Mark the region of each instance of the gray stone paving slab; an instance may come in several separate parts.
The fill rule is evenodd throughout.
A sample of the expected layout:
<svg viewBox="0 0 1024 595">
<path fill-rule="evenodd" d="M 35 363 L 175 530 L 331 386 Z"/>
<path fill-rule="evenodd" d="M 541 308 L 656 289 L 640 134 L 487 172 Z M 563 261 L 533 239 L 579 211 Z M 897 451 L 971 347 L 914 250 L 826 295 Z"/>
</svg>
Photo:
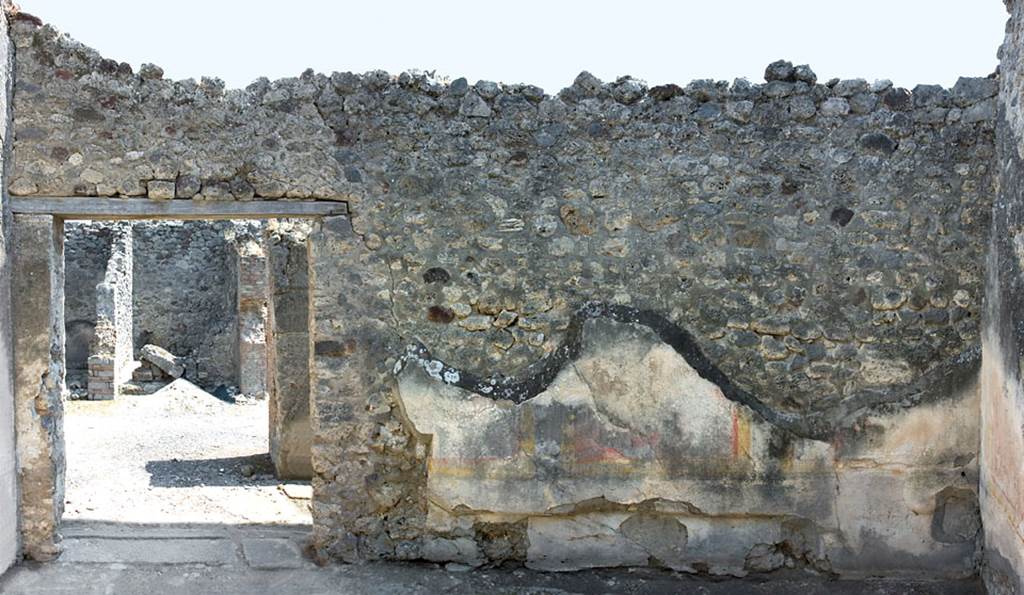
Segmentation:
<svg viewBox="0 0 1024 595">
<path fill-rule="evenodd" d="M 218 539 L 222 538 L 261 537 L 288 538 L 299 541 L 309 537 L 312 531 L 311 525 L 284 524 L 267 524 L 239 525 L 198 523 L 192 524 L 142 524 L 99 521 L 72 521 L 62 523 L 60 533 L 64 538 L 79 537 L 154 539 L 176 538 L 189 539 L 206 537 Z"/>
<path fill-rule="evenodd" d="M 191 539 L 137 539 L 71 538 L 63 542 L 64 552 L 61 556 L 61 562 L 66 564 L 85 563 L 160 564 L 190 564 L 221 565 L 234 564 L 237 560 L 236 550 L 232 540 L 203 538 Z"/>
<path fill-rule="evenodd" d="M 796 593 L 803 595 L 970 595 L 984 593 L 980 581 L 836 581 L 822 575 L 809 575 L 798 569 L 739 579 L 691 575 L 649 568 L 548 573 L 519 568 L 481 569 L 453 572 L 435 564 L 385 563 L 318 567 L 301 556 L 301 544 L 308 533 L 304 527 L 211 525 L 173 527 L 81 522 L 67 525 L 68 532 L 86 536 L 65 538 L 63 555 L 56 562 L 20 564 L 0 577 L 0 594 L 7 595 L 122 595 L 204 594 L 223 595 L 272 593 L 276 595 L 359 594 L 465 594 L 510 595 L 514 594 L 627 593 L 638 595 L 670 593 L 699 593 L 703 595 L 770 595 Z M 197 536 L 193 538 L 167 537 L 181 534 Z"/>
<path fill-rule="evenodd" d="M 471 572 L 451 573 L 434 565 L 418 564 L 371 564 L 310 569 L 260 570 L 226 567 L 92 565 L 57 563 L 16 566 L 0 579 L 0 593 L 7 595 L 45 595 L 71 593 L 78 595 L 121 594 L 161 595 L 166 594 L 210 594 L 223 595 L 272 593 L 276 595 L 359 594 L 485 594 L 489 595 L 595 593 L 737 595 L 773 595 L 790 593 L 804 595 L 970 595 L 984 593 L 979 581 L 833 581 L 823 577 L 802 577 L 722 580 L 649 570 L 633 571 L 621 570 L 566 573 L 544 573 L 521 570 L 476 570 Z"/>
<path fill-rule="evenodd" d="M 72 538 L 123 538 L 146 539 L 164 539 L 169 538 L 192 539 L 200 538 L 221 539 L 225 537 L 225 530 L 219 526 L 136 526 L 113 523 L 97 523 L 85 522 L 83 523 L 65 523 L 61 525 L 60 533 L 66 541 Z"/>
<path fill-rule="evenodd" d="M 303 558 L 301 550 L 293 540 L 277 538 L 269 539 L 257 539 L 249 538 L 241 540 L 244 557 L 249 566 L 256 569 L 292 569 L 312 566 L 311 562 Z"/>
</svg>

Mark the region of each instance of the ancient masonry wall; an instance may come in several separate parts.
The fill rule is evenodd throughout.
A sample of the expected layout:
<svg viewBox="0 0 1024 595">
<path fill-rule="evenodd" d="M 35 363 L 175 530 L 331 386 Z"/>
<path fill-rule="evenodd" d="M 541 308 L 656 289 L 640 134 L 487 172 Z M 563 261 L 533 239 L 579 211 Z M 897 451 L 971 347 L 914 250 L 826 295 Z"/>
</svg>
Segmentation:
<svg viewBox="0 0 1024 595">
<path fill-rule="evenodd" d="M 133 274 L 132 335 L 137 349 L 148 343 L 157 344 L 180 356 L 187 363 L 189 379 L 211 388 L 221 384 L 237 386 L 236 354 L 236 283 L 233 261 L 236 255 L 224 233 L 233 225 L 229 222 L 177 221 L 144 221 L 132 223 Z M 96 323 L 95 286 L 102 280 L 110 252 L 114 223 L 73 221 L 65 224 L 67 358 L 69 371 L 69 386 L 77 383 L 76 369 L 84 372 Z"/>
<path fill-rule="evenodd" d="M 183 358 L 186 363 L 186 377 L 211 390 L 220 384 L 238 386 L 236 366 L 237 283 L 233 273 L 235 253 L 224 233 L 232 227 L 231 222 L 185 222 L 135 222 L 134 313 L 134 336 L 137 349 L 148 343 L 156 344 Z"/>
<path fill-rule="evenodd" d="M 347 201 L 351 216 L 326 218 L 310 238 L 311 423 L 314 431 L 314 545 L 319 554 L 344 559 L 425 559 L 477 565 L 510 561 L 546 569 L 655 564 L 690 572 L 745 574 L 797 566 L 846 577 L 881 574 L 953 577 L 974 574 L 979 555 L 977 378 L 982 266 L 994 186 L 996 80 L 962 78 L 952 90 L 923 84 L 911 90 L 857 80 L 819 82 L 809 68 L 773 62 L 763 84 L 708 82 L 650 87 L 628 77 L 606 84 L 585 73 L 555 97 L 531 86 L 436 81 L 419 74 L 314 74 L 227 91 L 215 80 L 171 82 L 149 64 L 136 73 L 23 16 L 12 27 L 16 49 L 15 140 L 9 190 L 17 195 L 73 195 L 225 200 L 303 198 Z"/>
<path fill-rule="evenodd" d="M 770 66 L 766 85 L 708 83 L 647 89 L 628 79 L 605 85 L 584 74 L 556 99 L 527 88 L 455 83 L 439 89 L 416 77 L 309 77 L 270 88 L 265 98 L 308 85 L 324 120 L 332 126 L 339 160 L 366 193 L 351 205 L 352 221 L 331 220 L 312 241 L 315 537 L 325 553 L 342 558 L 421 558 L 474 565 L 512 560 L 550 570 L 654 563 L 684 571 L 741 574 L 797 566 L 848 576 L 882 574 L 972 575 L 977 559 L 977 346 L 982 254 L 991 201 L 995 80 L 963 79 L 953 91 L 924 85 L 911 91 L 857 81 L 813 84 L 809 70 Z"/>
<path fill-rule="evenodd" d="M 70 389 L 85 388 L 87 381 L 88 359 L 95 334 L 96 320 L 96 287 L 103 279 L 110 256 L 113 226 L 109 223 L 69 221 L 65 223 L 65 313 L 67 381 Z"/>
<path fill-rule="evenodd" d="M 1014 0 L 1006 2 L 1011 16 L 1001 50 L 999 113 L 997 140 L 999 184 L 992 215 L 991 241 L 987 261 L 986 309 L 983 328 L 982 423 L 980 495 L 985 538 L 985 564 L 983 572 L 990 593 L 1024 593 L 1024 390 L 1021 385 L 1024 350 L 1024 190 L 1024 109 L 1021 105 L 1021 86 L 1024 73 L 1024 3 Z"/>
<path fill-rule="evenodd" d="M 135 361 L 132 336 L 133 300 L 133 237 L 131 224 L 121 221 L 112 228 L 110 250 L 110 255 L 102 281 L 95 286 L 95 329 L 88 359 L 88 397 L 92 400 L 109 400 L 119 395 L 121 385 L 131 379 Z"/>
<path fill-rule="evenodd" d="M 10 119 L 11 78 L 13 53 L 7 30 L 8 25 L 7 16 L 0 13 L 0 575 L 16 558 L 19 551 L 17 477 L 14 432 L 14 405 L 11 350 L 12 340 L 10 305 L 10 220 L 9 203 L 6 190 L 6 172 L 12 137 Z"/>
</svg>

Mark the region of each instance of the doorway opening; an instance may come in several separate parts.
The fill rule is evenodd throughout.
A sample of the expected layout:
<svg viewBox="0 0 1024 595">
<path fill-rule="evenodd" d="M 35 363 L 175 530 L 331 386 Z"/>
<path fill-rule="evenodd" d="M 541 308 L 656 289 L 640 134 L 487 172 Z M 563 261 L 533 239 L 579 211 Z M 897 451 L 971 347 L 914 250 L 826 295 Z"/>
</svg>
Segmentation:
<svg viewBox="0 0 1024 595">
<path fill-rule="evenodd" d="M 66 550 L 81 539 L 122 538 L 123 528 L 182 527 L 252 527 L 290 529 L 286 539 L 307 535 L 311 528 L 311 480 L 309 411 L 308 264 L 306 241 L 313 224 L 310 220 L 199 220 L 67 221 L 64 225 L 64 301 L 66 377 L 64 433 L 66 464 L 62 524 Z"/>
<path fill-rule="evenodd" d="M 347 220 L 345 203 L 334 201 L 232 201 L 134 200 L 87 197 L 36 197 L 11 200 L 12 224 L 11 292 L 19 298 L 12 301 L 15 423 L 19 464 L 19 516 L 23 556 L 42 562 L 76 550 L 98 552 L 77 560 L 88 562 L 209 562 L 193 540 L 212 532 L 219 557 L 250 566 L 264 554 L 275 565 L 283 553 L 301 560 L 298 535 L 311 536 L 310 524 L 290 525 L 280 518 L 219 519 L 212 523 L 189 523 L 180 506 L 166 505 L 167 516 L 145 515 L 145 523 L 129 523 L 129 511 L 157 491 L 215 487 L 209 470 L 234 469 L 280 487 L 313 475 L 308 451 L 311 443 L 310 330 L 316 318 L 311 307 L 311 244 L 319 249 L 323 230 Z M 143 220 L 216 222 L 228 220 L 263 221 L 261 225 L 236 226 L 246 233 L 230 237 L 236 266 L 224 282 L 207 283 L 211 291 L 230 292 L 225 286 L 234 283 L 233 368 L 237 370 L 237 391 L 224 381 L 214 384 L 216 371 L 199 365 L 204 351 L 176 354 L 154 343 L 139 344 L 140 340 L 158 340 L 155 329 L 135 328 L 133 294 L 137 287 L 133 222 Z M 108 437 L 105 428 L 124 432 L 131 424 L 84 420 L 70 457 L 65 439 L 65 405 L 123 408 L 134 400 L 153 409 L 136 413 L 133 431 L 152 439 L 150 424 L 184 402 L 223 415 L 225 405 L 200 399 L 214 399 L 236 407 L 259 405 L 264 394 L 267 447 L 240 452 L 217 452 L 200 447 L 204 457 L 150 453 L 147 460 L 134 459 L 136 477 L 148 478 L 137 498 L 126 498 L 122 507 L 87 505 L 70 511 L 64 524 L 65 508 L 90 501 L 90 494 L 65 493 L 67 463 L 76 464 L 78 454 L 113 459 L 106 472 L 93 473 L 102 483 L 95 501 L 117 502 L 122 480 L 132 477 L 118 461 L 125 443 Z M 102 251 L 102 282 L 79 281 L 86 290 L 95 290 L 95 320 L 87 314 L 65 320 L 65 226 L 77 221 L 116 221 L 109 253 Z M 169 524 L 189 542 L 161 556 L 146 555 L 152 544 L 126 545 L 128 538 L 152 527 L 165 538 Z M 75 395 L 89 402 L 71 401 L 66 378 L 66 331 L 71 330 L 77 347 Z M 174 284 L 192 289 L 203 284 L 185 274 L 185 267 L 164 275 Z M 252 558 L 239 538 L 239 527 L 256 527 Z M 275 474 L 262 473 L 258 461 L 238 457 L 266 456 L 268 449 Z M 189 442 L 186 422 L 168 427 L 179 431 L 167 443 Z M 176 268 L 192 243 L 166 253 Z M 99 547 L 80 548 L 83 538 L 115 538 Z M 307 240 L 293 239 L 292 231 L 301 225 L 314 232 Z M 162 409 L 158 400 L 141 401 L 165 389 L 170 392 Z M 284 494 L 293 501 L 309 495 L 308 487 Z M 168 472 L 168 465 L 190 461 L 191 468 Z M 210 323 L 208 348 L 218 327 Z M 185 309 L 190 315 L 199 308 L 197 301 Z M 266 535 L 269 529 L 285 531 L 283 536 Z M 261 433 L 248 437 L 264 445 Z M 156 391 L 147 391 L 146 382 L 155 383 Z"/>
</svg>

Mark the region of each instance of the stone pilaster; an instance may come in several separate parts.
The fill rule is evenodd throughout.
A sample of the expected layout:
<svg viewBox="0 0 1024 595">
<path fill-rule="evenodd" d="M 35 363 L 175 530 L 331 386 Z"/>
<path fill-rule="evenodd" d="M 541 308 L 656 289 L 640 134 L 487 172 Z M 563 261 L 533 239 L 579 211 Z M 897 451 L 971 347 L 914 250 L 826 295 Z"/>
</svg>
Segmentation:
<svg viewBox="0 0 1024 595">
<path fill-rule="evenodd" d="M 312 477 L 311 454 L 312 432 L 310 423 L 309 342 L 309 299 L 307 234 L 309 224 L 282 221 L 270 224 L 275 228 L 270 230 L 267 253 L 270 271 L 270 334 L 268 332 L 270 380 L 269 425 L 270 453 L 279 478 L 308 479 Z"/>
<path fill-rule="evenodd" d="M 49 560 L 59 553 L 57 527 L 63 511 L 64 475 L 65 462 L 62 430 L 64 378 L 63 263 L 63 223 L 50 216 L 16 215 L 13 219 L 12 282 L 13 304 L 15 413 L 21 514 L 21 533 L 24 555 L 33 560 Z"/>
<path fill-rule="evenodd" d="M 262 399 L 267 397 L 268 377 L 267 333 L 269 310 L 269 284 L 265 240 L 262 233 L 262 223 L 255 223 L 245 229 L 237 231 L 234 238 L 237 257 L 238 348 L 238 375 L 240 392 L 250 397 Z"/>
<path fill-rule="evenodd" d="M 426 448 L 410 430 L 398 403 L 392 370 L 402 346 L 399 336 L 391 326 L 390 277 L 386 262 L 368 248 L 346 217 L 329 217 L 311 234 L 309 244 L 311 303 L 311 417 L 314 435 L 312 460 L 315 473 L 313 507 L 314 543 L 321 553 L 346 560 L 391 558 L 414 559 L 421 557 L 419 540 L 426 512 L 424 455 Z"/>
<path fill-rule="evenodd" d="M 88 363 L 88 395 L 91 400 L 102 400 L 113 399 L 119 394 L 121 385 L 129 380 L 134 367 L 133 348 L 133 294 L 133 249 L 131 223 L 123 222 L 116 225 L 104 279 L 96 288 L 96 331 Z"/>
<path fill-rule="evenodd" d="M 14 427 L 14 408 L 11 354 L 10 271 L 9 253 L 10 243 L 10 212 L 7 191 L 6 165 L 9 159 L 12 134 L 11 119 L 12 65 L 13 53 L 8 31 L 7 15 L 0 10 L 0 136 L 3 140 L 0 158 L 0 234 L 0 575 L 15 560 L 18 550 L 18 503 Z"/>
<path fill-rule="evenodd" d="M 1024 432 L 1024 260 L 1021 248 L 1024 234 L 1024 111 L 1020 104 L 1024 71 L 1021 61 L 1024 44 L 1024 3 L 1006 2 L 1011 15 L 1001 50 L 999 112 L 996 139 L 998 184 L 992 212 L 982 333 L 983 356 L 981 405 L 980 496 L 985 558 L 982 572 L 988 592 L 1001 595 L 1024 592 Z"/>
</svg>

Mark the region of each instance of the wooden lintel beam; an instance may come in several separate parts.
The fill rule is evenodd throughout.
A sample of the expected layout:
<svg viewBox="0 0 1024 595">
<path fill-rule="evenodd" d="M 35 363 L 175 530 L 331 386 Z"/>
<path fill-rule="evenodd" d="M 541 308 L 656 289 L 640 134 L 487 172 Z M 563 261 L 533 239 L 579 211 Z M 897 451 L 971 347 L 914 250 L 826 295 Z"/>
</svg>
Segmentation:
<svg viewBox="0 0 1024 595">
<path fill-rule="evenodd" d="M 193 220 L 239 219 L 311 218 L 347 214 L 347 203 L 335 201 L 283 200 L 223 201 L 201 200 L 157 200 L 145 198 L 53 197 L 30 196 L 23 197 L 15 196 L 9 198 L 12 213 L 49 215 L 71 220 L 113 220 L 158 219 Z"/>
</svg>

